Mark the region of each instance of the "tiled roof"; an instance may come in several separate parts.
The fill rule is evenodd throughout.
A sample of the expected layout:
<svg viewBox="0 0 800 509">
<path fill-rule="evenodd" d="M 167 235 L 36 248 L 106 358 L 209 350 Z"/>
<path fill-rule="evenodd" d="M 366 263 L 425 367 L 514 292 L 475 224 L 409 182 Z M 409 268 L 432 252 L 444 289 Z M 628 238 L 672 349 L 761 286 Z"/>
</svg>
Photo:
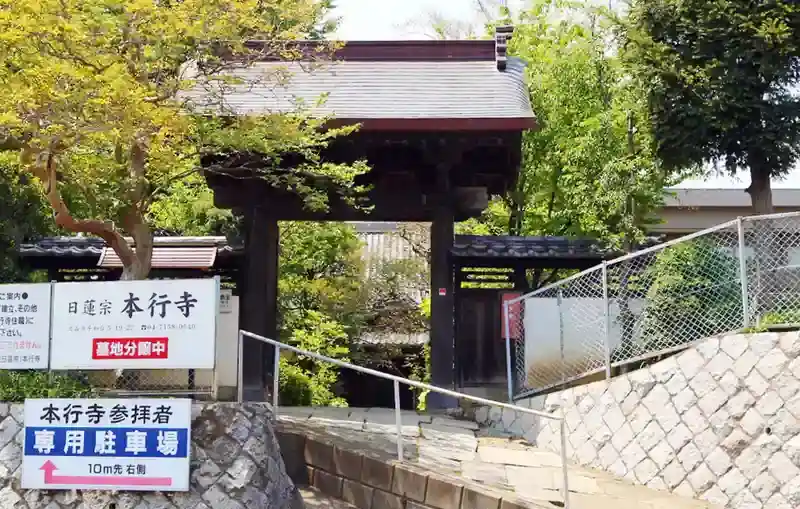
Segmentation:
<svg viewBox="0 0 800 509">
<path fill-rule="evenodd" d="M 473 258 L 500 258 L 570 260 L 609 260 L 624 253 L 620 251 L 603 246 L 600 242 L 590 239 L 578 239 L 562 237 L 536 236 L 523 237 L 509 236 L 486 236 L 456 235 L 451 254 L 456 257 Z M 642 249 L 664 242 L 662 237 L 655 236 L 647 238 L 636 246 L 634 250 Z"/>
<path fill-rule="evenodd" d="M 601 260 L 604 256 L 604 251 L 598 242 L 590 240 L 570 239 L 562 237 L 533 237 L 457 235 L 451 253 L 456 257 L 529 258 L 548 258 L 563 259 L 567 258 L 594 259 Z"/>
<path fill-rule="evenodd" d="M 525 62 L 510 56 L 504 70 L 499 70 L 494 51 L 495 41 L 469 41 L 470 45 L 485 49 L 469 58 L 458 53 L 449 59 L 428 50 L 447 45 L 442 41 L 426 41 L 427 50 L 414 50 L 418 56 L 403 58 L 390 54 L 382 61 L 375 58 L 351 58 L 315 63 L 300 62 L 260 61 L 247 68 L 230 71 L 230 75 L 240 78 L 243 83 L 234 86 L 227 84 L 221 94 L 209 84 L 204 85 L 217 93 L 209 93 L 200 87 L 183 93 L 182 97 L 191 100 L 192 107 L 239 114 L 262 114 L 297 110 L 298 104 L 305 105 L 313 116 L 359 121 L 381 119 L 521 119 L 531 128 L 534 120 L 524 76 Z M 317 104 L 324 95 L 327 99 L 321 104 Z M 264 79 L 267 75 L 276 79 Z"/>
<path fill-rule="evenodd" d="M 605 249 L 596 241 L 585 239 L 572 239 L 561 237 L 529 237 L 456 235 L 451 254 L 457 257 L 544 258 L 563 259 L 573 258 L 596 259 L 609 258 L 617 253 Z M 359 236 L 365 243 L 363 255 L 367 262 L 380 260 L 387 261 L 415 258 L 411 245 L 396 232 L 399 226 L 395 223 L 361 223 L 356 225 Z M 106 247 L 102 239 L 91 237 L 52 237 L 41 239 L 35 243 L 23 244 L 20 248 L 20 256 L 25 257 L 49 256 L 70 257 L 96 257 L 99 261 Z M 216 247 L 217 254 L 234 252 L 232 248 L 228 246 L 224 237 L 155 237 L 154 242 L 156 251 L 161 250 L 163 254 L 196 251 L 203 247 L 204 254 L 210 248 Z M 659 239 L 651 238 L 639 248 L 658 243 Z M 162 255 L 154 254 L 154 260 Z"/>
<path fill-rule="evenodd" d="M 23 257 L 56 256 L 61 257 L 87 257 L 94 256 L 99 258 L 105 246 L 105 242 L 101 239 L 93 237 L 50 237 L 41 239 L 33 243 L 27 243 L 20 245 L 19 254 Z"/>
<path fill-rule="evenodd" d="M 200 246 L 166 247 L 157 246 L 153 249 L 151 267 L 155 269 L 163 268 L 178 269 L 205 269 L 213 267 L 218 251 L 218 246 Z M 97 266 L 108 268 L 123 268 L 122 261 L 112 248 L 105 247 Z"/>
<path fill-rule="evenodd" d="M 93 257 L 97 258 L 99 267 L 104 257 L 109 258 L 103 266 L 108 267 L 122 266 L 115 265 L 113 260 L 116 256 L 105 253 L 106 247 L 104 240 L 94 237 L 50 237 L 41 239 L 33 243 L 27 243 L 20 246 L 19 254 L 23 257 L 52 257 L 50 256 L 81 258 Z M 174 261 L 180 262 L 191 252 L 201 252 L 205 253 L 212 249 L 218 254 L 224 252 L 230 252 L 234 250 L 228 246 L 224 237 L 167 237 L 154 237 L 154 268 L 171 268 L 200 267 L 194 260 L 188 265 L 184 263 L 171 264 L 165 255 L 172 254 L 178 256 Z M 161 260 L 157 265 L 156 260 Z"/>
</svg>

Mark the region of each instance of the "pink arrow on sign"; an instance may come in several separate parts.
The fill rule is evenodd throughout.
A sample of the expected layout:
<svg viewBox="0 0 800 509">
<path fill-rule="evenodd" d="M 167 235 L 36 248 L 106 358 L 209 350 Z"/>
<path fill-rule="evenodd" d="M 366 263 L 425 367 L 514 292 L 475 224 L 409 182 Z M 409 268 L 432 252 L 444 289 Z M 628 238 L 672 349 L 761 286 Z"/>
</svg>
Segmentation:
<svg viewBox="0 0 800 509">
<path fill-rule="evenodd" d="M 121 486 L 171 486 L 172 482 L 172 478 L 156 477 L 152 478 L 138 477 L 104 476 L 63 476 L 53 474 L 57 469 L 56 465 L 48 459 L 40 468 L 44 473 L 44 480 L 45 484 L 61 485 L 98 485 Z"/>
</svg>

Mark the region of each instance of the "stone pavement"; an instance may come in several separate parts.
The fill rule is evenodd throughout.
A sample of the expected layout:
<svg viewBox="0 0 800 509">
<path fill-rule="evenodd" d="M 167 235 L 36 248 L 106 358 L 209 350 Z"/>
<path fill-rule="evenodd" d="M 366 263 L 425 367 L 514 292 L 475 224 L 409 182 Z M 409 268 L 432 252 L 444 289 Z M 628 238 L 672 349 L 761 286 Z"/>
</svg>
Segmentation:
<svg viewBox="0 0 800 509">
<path fill-rule="evenodd" d="M 405 461 L 439 474 L 451 475 L 493 491 L 513 495 L 525 507 L 546 508 L 563 507 L 561 462 L 559 454 L 538 449 L 524 442 L 481 429 L 473 421 L 462 421 L 443 416 L 433 416 L 404 411 L 402 415 L 402 430 Z M 310 408 L 283 407 L 278 410 L 280 428 L 314 434 L 355 450 L 369 450 L 387 457 L 396 454 L 395 415 L 392 409 Z M 605 472 L 569 465 L 570 507 L 574 509 L 682 509 L 719 508 L 712 504 L 632 484 Z"/>
<path fill-rule="evenodd" d="M 353 509 L 355 507 L 343 501 L 324 494 L 318 490 L 310 487 L 300 487 L 299 490 L 305 505 L 305 509 Z"/>
</svg>

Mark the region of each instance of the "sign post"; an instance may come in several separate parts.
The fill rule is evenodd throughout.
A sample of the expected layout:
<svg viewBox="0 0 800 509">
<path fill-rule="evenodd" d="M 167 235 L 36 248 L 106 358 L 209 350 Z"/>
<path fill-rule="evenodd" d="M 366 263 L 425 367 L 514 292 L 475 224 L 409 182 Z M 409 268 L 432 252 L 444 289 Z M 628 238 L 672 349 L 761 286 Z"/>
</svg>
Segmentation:
<svg viewBox="0 0 800 509">
<path fill-rule="evenodd" d="M 196 279 L 192 280 L 149 280 L 143 281 L 59 283 L 55 285 L 53 300 L 52 370 L 83 369 L 214 369 L 215 356 L 216 320 L 219 304 L 218 279 Z"/>
<path fill-rule="evenodd" d="M 49 358 L 51 284 L 16 284 L 0 285 L 0 369 L 8 370 L 47 369 Z"/>
<path fill-rule="evenodd" d="M 23 489 L 170 491 L 189 491 L 191 408 L 191 401 L 187 399 L 30 399 L 25 401 L 24 414 L 24 452 L 22 464 L 22 485 Z"/>
</svg>

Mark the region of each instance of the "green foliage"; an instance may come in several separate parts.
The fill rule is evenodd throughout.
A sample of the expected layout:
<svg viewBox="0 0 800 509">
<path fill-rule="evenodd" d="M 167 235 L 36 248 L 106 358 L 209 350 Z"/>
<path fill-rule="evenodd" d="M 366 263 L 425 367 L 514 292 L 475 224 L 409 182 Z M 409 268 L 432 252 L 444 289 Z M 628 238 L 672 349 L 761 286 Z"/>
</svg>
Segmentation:
<svg viewBox="0 0 800 509">
<path fill-rule="evenodd" d="M 292 406 L 305 407 L 312 406 L 313 398 L 313 393 L 312 389 L 313 381 L 311 374 L 299 366 L 282 357 L 280 362 L 279 387 L 279 403 L 283 406 Z"/>
<path fill-rule="evenodd" d="M 776 312 L 767 312 L 761 317 L 757 325 L 749 327 L 743 331 L 749 333 L 765 332 L 774 329 L 794 329 L 800 326 L 800 310 L 793 309 Z"/>
<path fill-rule="evenodd" d="M 729 174 L 749 169 L 753 183 L 750 190 L 757 213 L 769 211 L 772 206 L 769 180 L 786 174 L 796 163 L 800 154 L 800 96 L 795 89 L 800 82 L 800 3 L 792 0 L 747 1 L 735 0 L 633 0 L 628 17 L 623 23 L 624 55 L 635 77 L 649 86 L 649 104 L 658 154 L 669 168 L 682 168 L 721 163 Z"/>
<path fill-rule="evenodd" d="M 428 341 L 423 347 L 422 363 L 416 363 L 411 366 L 411 375 L 408 377 L 412 380 L 430 384 L 431 380 L 431 351 L 430 344 Z M 417 402 L 416 409 L 420 412 L 425 412 L 427 408 L 427 396 L 430 391 L 426 389 L 419 389 L 413 388 L 417 395 Z"/>
<path fill-rule="evenodd" d="M 598 13 L 586 7 L 564 2 L 543 0 L 536 2 L 515 21 L 516 28 L 509 51 L 527 62 L 526 73 L 532 106 L 540 128 L 524 133 L 521 174 L 515 189 L 492 203 L 480 221 L 472 221 L 462 227 L 477 233 L 490 234 L 586 236 L 615 243 L 642 235 L 650 214 L 662 201 L 663 187 L 668 182 L 653 152 L 645 90 L 629 78 L 619 58 L 605 50 L 611 31 Z"/>
<path fill-rule="evenodd" d="M 281 247 L 279 293 L 280 337 L 297 347 L 347 362 L 350 354 L 350 339 L 355 330 L 360 310 L 361 272 L 360 252 L 361 244 L 353 228 L 341 223 L 287 222 L 281 224 Z M 338 376 L 338 369 L 330 364 L 299 356 L 282 360 L 287 365 L 291 365 L 286 378 L 281 378 L 281 395 L 318 406 L 343 406 L 347 403 L 335 394 L 335 386 Z"/>
<path fill-rule="evenodd" d="M 334 386 L 337 381 L 339 368 L 327 362 L 321 362 L 302 355 L 294 355 L 290 360 L 286 360 L 285 365 L 292 365 L 285 379 L 281 375 L 281 394 L 299 401 L 308 402 L 313 406 L 347 406 L 346 400 L 335 395 Z M 287 342 L 299 348 L 347 362 L 350 351 L 348 337 L 341 325 L 318 311 L 306 311 L 301 314 L 302 318 L 292 328 Z"/>
<path fill-rule="evenodd" d="M 168 231 L 178 232 L 186 236 L 223 235 L 237 233 L 238 222 L 230 211 L 216 208 L 213 204 L 213 192 L 199 175 L 192 175 L 183 180 L 177 181 L 171 184 L 166 192 L 159 196 L 152 204 L 149 209 L 149 221 L 158 228 Z"/>
<path fill-rule="evenodd" d="M 356 128 L 321 129 L 326 119 L 311 119 L 302 108 L 290 113 L 238 116 L 226 109 L 226 94 L 236 87 L 274 87 L 276 74 L 256 72 L 233 79 L 230 72 L 244 61 L 262 59 L 267 55 L 289 59 L 301 57 L 285 43 L 329 30 L 323 19 L 331 3 L 314 0 L 278 0 L 267 3 L 255 0 L 187 0 L 172 2 L 134 1 L 110 3 L 103 0 L 34 0 L 24 3 L 0 0 L 0 85 L 6 92 L 0 96 L 0 149 L 12 151 L 26 172 L 41 181 L 60 228 L 101 236 L 116 250 L 132 278 L 145 278 L 149 270 L 149 221 L 165 213 L 160 209 L 150 210 L 150 205 L 166 193 L 191 191 L 172 187 L 175 182 L 193 177 L 212 156 L 216 162 L 233 153 L 247 153 L 262 159 L 251 176 L 299 194 L 309 208 L 325 209 L 328 193 L 319 191 L 319 181 L 325 181 L 347 198 L 354 192 L 353 178 L 367 169 L 363 163 L 335 164 L 322 160 L 321 153 L 335 137 L 347 135 Z M 208 116 L 208 105 L 199 106 L 188 99 L 190 90 L 207 96 L 224 118 Z M 288 153 L 299 158 L 290 170 L 280 167 Z M 140 247 L 134 252 L 120 232 L 131 235 Z M 258 49 L 246 43 L 252 40 L 262 41 Z M 319 42 L 322 52 L 335 46 Z M 208 171 L 226 170 L 212 163 Z"/>
<path fill-rule="evenodd" d="M 673 246 L 659 252 L 654 262 L 644 273 L 642 279 L 649 283 L 641 325 L 641 336 L 645 349 L 653 351 L 676 346 L 730 330 L 735 323 L 741 323 L 741 291 L 737 258 L 710 242 L 700 239 Z"/>
<path fill-rule="evenodd" d="M 66 375 L 36 371 L 16 371 L 0 370 L 0 401 L 7 402 L 23 402 L 27 398 L 84 398 L 92 396 L 91 388 L 86 384 L 76 378 Z"/>
<path fill-rule="evenodd" d="M 7 158 L 0 155 L 0 222 L 0 283 L 5 283 L 27 281 L 29 277 L 20 266 L 17 254 L 17 249 L 22 242 L 38 235 L 45 235 L 51 232 L 51 223 L 46 206 L 43 202 L 40 191 L 36 185 L 26 180 L 19 170 L 18 166 Z"/>
</svg>

